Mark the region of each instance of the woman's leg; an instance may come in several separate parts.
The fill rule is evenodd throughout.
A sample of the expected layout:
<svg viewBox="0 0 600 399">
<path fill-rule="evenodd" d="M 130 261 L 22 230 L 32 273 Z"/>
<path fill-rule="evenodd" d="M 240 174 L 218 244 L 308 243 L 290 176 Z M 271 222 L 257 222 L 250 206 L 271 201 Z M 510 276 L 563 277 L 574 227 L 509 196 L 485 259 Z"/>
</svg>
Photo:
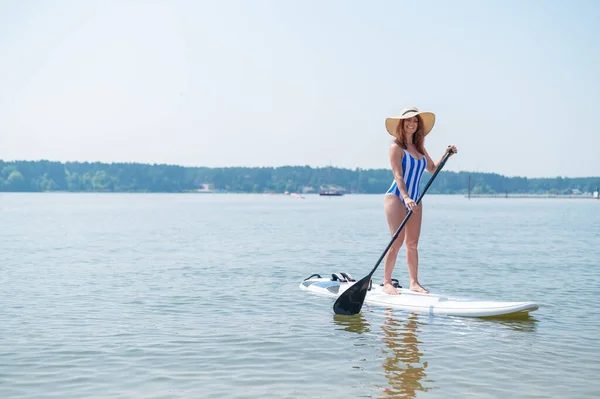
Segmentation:
<svg viewBox="0 0 600 399">
<path fill-rule="evenodd" d="M 421 286 L 418 280 L 418 243 L 420 235 L 423 209 L 423 203 L 421 203 L 413 213 L 407 222 L 405 227 L 406 233 L 406 257 L 409 271 L 410 283 L 410 290 L 423 293 L 428 293 L 430 292 Z"/>
<path fill-rule="evenodd" d="M 397 196 L 393 194 L 386 194 L 384 197 L 384 208 L 391 237 L 396 231 L 402 222 L 406 215 L 406 209 L 402 200 Z M 397 238 L 388 251 L 384 260 L 384 292 L 391 294 L 398 294 L 398 292 L 392 284 L 392 274 L 397 258 L 400 249 L 404 240 L 405 234 L 405 228 L 400 233 Z"/>
</svg>

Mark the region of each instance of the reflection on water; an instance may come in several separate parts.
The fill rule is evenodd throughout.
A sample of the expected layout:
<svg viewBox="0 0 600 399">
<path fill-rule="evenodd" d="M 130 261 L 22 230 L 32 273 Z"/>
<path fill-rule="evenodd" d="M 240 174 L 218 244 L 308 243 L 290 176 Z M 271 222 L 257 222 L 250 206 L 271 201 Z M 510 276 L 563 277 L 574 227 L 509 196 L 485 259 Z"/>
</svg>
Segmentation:
<svg viewBox="0 0 600 399">
<path fill-rule="evenodd" d="M 383 364 L 384 373 L 389 385 L 384 389 L 382 398 L 415 398 L 417 391 L 426 391 L 430 389 L 423 386 L 422 382 L 426 374 L 425 370 L 429 364 L 421 359 L 423 355 L 418 346 L 421 342 L 418 338 L 419 327 L 418 316 L 410 313 L 404 321 L 394 314 L 392 310 L 388 310 L 382 329 L 384 334 L 383 341 L 385 345 L 383 351 L 386 355 Z"/>
<path fill-rule="evenodd" d="M 538 320 L 530 316 L 526 318 L 522 317 L 518 319 L 507 319 L 509 318 L 501 319 L 482 319 L 482 321 L 486 321 L 489 323 L 497 323 L 497 324 L 515 331 L 524 332 L 536 332 Z"/>
<path fill-rule="evenodd" d="M 344 315 L 334 314 L 334 322 L 344 330 L 350 332 L 361 334 L 370 332 L 371 330 L 370 326 L 368 322 L 362 313 L 358 313 L 357 315 L 350 316 Z"/>
<path fill-rule="evenodd" d="M 431 389 L 423 386 L 423 380 L 426 375 L 425 370 L 428 365 L 427 361 L 422 361 L 423 354 L 419 349 L 418 344 L 422 343 L 418 340 L 419 324 L 417 314 L 401 315 L 394 314 L 393 310 L 388 310 L 385 315 L 385 319 L 381 327 L 382 335 L 380 342 L 384 343 L 382 350 L 384 356 L 382 366 L 388 385 L 383 390 L 383 398 L 389 399 L 396 398 L 414 398 L 418 391 L 427 391 Z M 334 323 L 346 331 L 361 334 L 372 332 L 372 328 L 363 313 L 352 316 L 334 315 Z"/>
<path fill-rule="evenodd" d="M 377 387 L 381 399 L 404 399 L 415 398 L 420 392 L 428 392 L 435 388 L 431 376 L 427 376 L 428 361 L 424 359 L 423 344 L 419 337 L 423 323 L 428 317 L 421 314 L 396 312 L 391 309 L 382 309 L 373 313 L 361 313 L 351 316 L 338 315 L 334 314 L 333 320 L 338 329 L 360 335 L 353 345 L 360 347 L 368 346 L 372 347 L 376 363 L 380 364 L 387 384 Z M 474 334 L 480 333 L 479 327 L 485 327 L 485 332 L 504 330 L 513 331 L 517 333 L 534 333 L 537 329 L 538 320 L 528 315 L 515 315 L 511 316 L 488 318 L 470 318 L 454 317 L 440 318 L 440 328 L 458 327 L 465 331 L 470 331 Z M 376 317 L 375 321 L 368 322 L 369 315 Z M 491 331 L 486 327 L 492 327 Z"/>
<path fill-rule="evenodd" d="M 518 332 L 534 333 L 537 329 L 538 320 L 535 317 L 528 315 L 520 315 L 479 318 L 469 318 L 453 317 L 453 323 L 465 325 L 472 326 L 476 323 L 482 323 L 488 325 L 493 325 Z"/>
<path fill-rule="evenodd" d="M 427 316 L 410 313 L 401 313 L 395 312 L 391 309 L 386 309 L 381 313 L 377 312 L 370 314 L 376 317 L 383 316 L 382 320 L 378 318 L 372 325 L 362 312 L 354 316 L 334 315 L 334 324 L 341 330 L 361 335 L 354 343 L 355 346 L 371 346 L 380 350 L 384 357 L 380 355 L 376 358 L 377 363 L 381 362 L 383 374 L 388 383 L 383 387 L 379 387 L 382 399 L 403 399 L 414 398 L 421 392 L 426 392 L 435 388 L 430 385 L 434 381 L 427 375 L 428 361 L 423 359 L 422 342 L 419 338 L 423 320 Z M 496 326 L 510 331 L 531 333 L 536 331 L 538 321 L 530 316 L 519 315 L 515 317 L 489 318 L 478 319 L 453 317 L 443 318 L 441 323 L 448 323 L 454 326 L 461 326 L 467 330 L 484 324 L 488 326 Z"/>
</svg>

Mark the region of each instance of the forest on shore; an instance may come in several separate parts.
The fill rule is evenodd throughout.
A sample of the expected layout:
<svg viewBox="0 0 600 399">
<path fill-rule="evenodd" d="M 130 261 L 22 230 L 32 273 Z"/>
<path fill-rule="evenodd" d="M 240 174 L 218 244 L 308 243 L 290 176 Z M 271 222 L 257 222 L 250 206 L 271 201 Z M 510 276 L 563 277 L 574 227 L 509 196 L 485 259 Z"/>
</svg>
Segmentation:
<svg viewBox="0 0 600 399">
<path fill-rule="evenodd" d="M 282 193 L 286 192 L 309 193 L 332 188 L 347 193 L 383 193 L 390 187 L 393 177 L 390 169 L 350 169 L 331 167 L 292 166 L 270 167 L 229 167 L 223 168 L 193 167 L 159 164 L 82 162 L 24 161 L 13 161 L 7 162 L 0 160 L 0 192 L 39 192 L 54 191 L 77 192 L 221 192 L 244 193 Z M 441 171 L 428 193 L 455 194 L 506 194 L 565 194 L 592 193 L 600 184 L 600 177 L 568 178 L 564 177 L 544 178 L 509 177 L 491 173 Z M 426 184 L 431 175 L 425 172 L 421 185 Z"/>
</svg>

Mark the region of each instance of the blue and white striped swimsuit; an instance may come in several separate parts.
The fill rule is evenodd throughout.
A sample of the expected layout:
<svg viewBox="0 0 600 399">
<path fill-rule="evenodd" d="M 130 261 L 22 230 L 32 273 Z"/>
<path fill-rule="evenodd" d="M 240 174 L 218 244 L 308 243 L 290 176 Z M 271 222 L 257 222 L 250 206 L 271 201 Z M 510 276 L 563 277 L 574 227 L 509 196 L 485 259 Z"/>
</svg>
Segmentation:
<svg viewBox="0 0 600 399">
<path fill-rule="evenodd" d="M 422 175 L 426 168 L 427 164 L 427 160 L 425 156 L 420 160 L 416 159 L 406 150 L 404 150 L 405 155 L 402 160 L 403 178 L 410 198 L 416 202 L 420 194 L 419 185 Z M 395 180 L 385 194 L 394 194 L 400 198 L 404 202 L 402 196 Z"/>
</svg>

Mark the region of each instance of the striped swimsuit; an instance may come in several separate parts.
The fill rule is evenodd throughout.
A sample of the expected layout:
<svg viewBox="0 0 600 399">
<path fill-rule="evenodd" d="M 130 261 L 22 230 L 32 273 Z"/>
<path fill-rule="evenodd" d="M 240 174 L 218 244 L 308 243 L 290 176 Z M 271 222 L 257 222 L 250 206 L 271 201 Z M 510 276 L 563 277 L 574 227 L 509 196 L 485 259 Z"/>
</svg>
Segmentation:
<svg viewBox="0 0 600 399">
<path fill-rule="evenodd" d="M 403 178 L 409 195 L 412 200 L 416 202 L 420 194 L 419 184 L 423 173 L 425 171 L 427 163 L 426 156 L 419 160 L 410 155 L 408 151 L 404 150 L 405 155 L 402 160 Z M 386 194 L 394 194 L 400 198 L 404 202 L 402 196 L 395 180 L 394 180 L 389 189 L 387 190 Z"/>
</svg>

